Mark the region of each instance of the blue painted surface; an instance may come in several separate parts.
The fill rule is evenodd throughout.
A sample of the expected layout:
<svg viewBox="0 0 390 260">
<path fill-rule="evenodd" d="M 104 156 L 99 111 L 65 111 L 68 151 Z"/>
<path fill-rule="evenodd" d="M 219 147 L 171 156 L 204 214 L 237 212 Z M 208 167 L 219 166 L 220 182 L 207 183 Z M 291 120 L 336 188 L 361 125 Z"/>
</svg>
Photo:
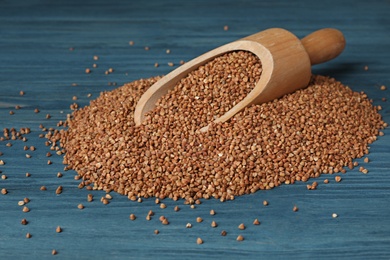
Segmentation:
<svg viewBox="0 0 390 260">
<path fill-rule="evenodd" d="M 386 121 L 390 122 L 389 103 L 381 101 L 382 96 L 390 100 L 390 1 L 293 1 L 217 0 L 185 1 L 180 0 L 158 1 L 80 1 L 72 0 L 46 1 L 40 0 L 22 1 L 0 0 L 0 128 L 31 127 L 27 142 L 12 141 L 13 147 L 5 147 L 6 142 L 0 142 L 1 159 L 6 162 L 0 169 L 8 178 L 0 181 L 0 188 L 6 188 L 10 194 L 0 196 L 0 259 L 52 259 L 51 250 L 56 248 L 59 259 L 106 259 L 175 258 L 184 259 L 211 258 L 284 259 L 288 258 L 341 259 L 390 259 L 390 130 L 384 129 L 385 135 L 371 145 L 367 176 L 355 169 L 344 174 L 340 183 L 332 181 L 334 176 L 320 176 L 318 190 L 308 191 L 304 182 L 240 197 L 233 201 L 222 203 L 215 200 L 205 201 L 193 210 L 179 201 L 164 200 L 168 207 L 162 210 L 150 199 L 138 203 L 116 194 L 110 204 L 104 206 L 99 200 L 104 192 L 78 189 L 73 171 L 64 172 L 61 157 L 52 156 L 53 165 L 47 165 L 46 153 L 50 150 L 38 136 L 41 132 L 39 125 L 54 127 L 58 121 L 65 119 L 74 95 L 79 97 L 78 104 L 85 106 L 102 91 L 114 89 L 107 82 L 117 82 L 118 86 L 137 79 L 165 74 L 172 70 L 166 63 L 188 60 L 225 43 L 271 27 L 283 27 L 302 37 L 319 28 L 334 27 L 344 32 L 348 44 L 343 54 L 333 61 L 313 68 L 314 73 L 332 76 L 357 91 L 365 91 L 375 104 L 383 107 L 381 113 Z M 25 197 L 30 197 L 30 213 L 23 213 L 17 202 Z M 25 156 L 24 145 L 38 147 L 29 160 Z M 162 214 L 169 218 L 170 225 L 162 226 L 157 219 Z M 91 67 L 94 62 L 100 66 L 90 74 L 84 74 L 85 67 Z M 149 222 L 144 218 L 151 208 L 157 215 Z M 85 198 L 89 192 L 95 195 L 95 201 L 89 204 Z M 57 196 L 54 191 L 61 184 L 64 192 Z M 105 76 L 104 71 L 111 67 L 115 69 L 114 73 Z M 128 219 L 130 212 L 138 216 L 136 222 Z M 246 230 L 241 231 L 236 227 L 241 223 L 246 223 Z M 256 217 L 262 222 L 258 227 L 251 224 Z M 219 224 L 215 230 L 209 226 L 213 219 Z M 239 243 L 235 239 L 241 233 L 246 239 Z M 196 237 L 202 237 L 205 243 L 196 245 Z M 19 224 L 23 217 L 29 221 L 28 226 Z M 324 178 L 330 178 L 331 184 L 321 185 Z M 198 216 L 204 217 L 204 223 L 195 223 Z M 79 202 L 87 207 L 83 210 L 76 209 Z M 62 233 L 54 232 L 58 225 L 64 229 Z M 181 211 L 173 212 L 174 205 L 180 205 Z M 189 221 L 193 224 L 192 230 L 184 227 Z M 219 236 L 222 229 L 228 232 L 226 237 Z M 218 213 L 214 216 L 208 215 L 211 208 Z M 387 85 L 389 90 L 381 91 L 380 85 Z M 300 208 L 298 212 L 291 211 L 294 204 Z M 267 199 L 271 204 L 265 208 L 262 204 Z M 26 232 L 32 233 L 32 238 L 25 239 Z M 15 110 L 14 105 L 22 105 L 23 109 Z M 47 186 L 47 191 L 39 191 L 42 185 Z M 98 61 L 92 60 L 93 54 L 100 57 Z M 20 90 L 26 91 L 25 97 L 18 94 Z M 61 178 L 56 177 L 57 171 L 65 175 Z M 161 230 L 159 235 L 152 234 L 155 229 Z M 133 47 L 128 44 L 131 39 L 136 43 Z M 25 178 L 25 172 L 31 172 L 31 177 Z M 41 112 L 37 114 L 32 111 L 38 107 Z M 340 217 L 333 219 L 332 213 L 337 213 Z M 48 120 L 44 117 L 49 113 L 53 117 Z M 144 51 L 144 46 L 151 46 L 149 51 Z M 224 25 L 230 26 L 228 31 L 223 30 Z M 155 62 L 161 63 L 159 68 L 154 67 Z M 369 71 L 363 69 L 367 64 Z"/>
</svg>

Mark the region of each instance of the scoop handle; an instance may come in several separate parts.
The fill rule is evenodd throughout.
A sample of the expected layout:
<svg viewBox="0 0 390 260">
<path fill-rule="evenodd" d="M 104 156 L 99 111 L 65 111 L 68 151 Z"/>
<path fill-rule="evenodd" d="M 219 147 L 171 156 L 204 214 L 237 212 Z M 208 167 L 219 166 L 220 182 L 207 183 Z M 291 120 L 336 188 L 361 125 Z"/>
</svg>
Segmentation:
<svg viewBox="0 0 390 260">
<path fill-rule="evenodd" d="M 343 50 L 346 44 L 345 39 L 343 35 L 339 30 L 331 28 L 325 28 L 314 32 L 301 39 L 301 42 L 304 47 L 310 58 L 311 65 L 323 63 L 332 59 L 338 56 Z"/>
</svg>

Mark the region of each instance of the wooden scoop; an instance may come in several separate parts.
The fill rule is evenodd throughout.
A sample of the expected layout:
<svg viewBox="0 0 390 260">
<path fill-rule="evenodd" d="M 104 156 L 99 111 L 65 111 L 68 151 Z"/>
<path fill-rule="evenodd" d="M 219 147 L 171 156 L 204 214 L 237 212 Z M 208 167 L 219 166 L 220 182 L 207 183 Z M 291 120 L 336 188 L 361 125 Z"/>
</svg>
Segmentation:
<svg viewBox="0 0 390 260">
<path fill-rule="evenodd" d="M 242 50 L 251 52 L 258 56 L 262 64 L 262 73 L 260 78 L 254 88 L 247 96 L 214 122 L 224 122 L 246 107 L 253 104 L 258 104 L 270 101 L 307 86 L 311 77 L 311 65 L 322 63 L 337 57 L 343 50 L 345 46 L 345 40 L 342 33 L 335 29 L 328 28 L 319 30 L 310 34 L 301 40 L 287 30 L 277 28 L 273 28 L 249 36 L 222 46 L 208 52 L 190 61 L 179 67 L 165 76 L 149 88 L 141 97 L 136 106 L 134 116 L 135 124 L 140 125 L 144 119 L 144 115 L 155 107 L 158 99 L 164 95 L 175 86 L 178 81 L 200 66 L 221 55 L 228 52 Z M 207 131 L 208 125 L 200 130 Z"/>
</svg>

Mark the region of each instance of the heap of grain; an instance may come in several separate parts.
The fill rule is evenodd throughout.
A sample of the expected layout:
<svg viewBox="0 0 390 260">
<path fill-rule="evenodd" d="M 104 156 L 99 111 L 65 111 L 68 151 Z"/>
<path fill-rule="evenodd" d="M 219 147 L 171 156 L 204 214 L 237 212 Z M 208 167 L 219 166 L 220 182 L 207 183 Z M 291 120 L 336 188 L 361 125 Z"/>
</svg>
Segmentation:
<svg viewBox="0 0 390 260">
<path fill-rule="evenodd" d="M 142 197 L 153 197 L 178 199 L 182 198 L 190 202 L 200 198 L 207 199 L 213 197 L 222 201 L 232 199 L 237 196 L 275 187 L 283 184 L 292 184 L 296 181 L 306 181 L 323 173 L 345 172 L 346 167 L 352 168 L 354 159 L 368 153 L 368 145 L 375 140 L 381 128 L 386 126 L 376 108 L 364 93 L 357 93 L 333 79 L 314 75 L 308 87 L 268 103 L 252 106 L 237 114 L 229 122 L 213 124 L 207 133 L 200 133 L 199 129 L 223 114 L 251 91 L 261 75 L 261 64 L 258 58 L 250 53 L 241 51 L 226 54 L 202 66 L 180 81 L 172 91 L 158 101 L 157 107 L 147 115 L 145 122 L 139 127 L 135 127 L 133 120 L 134 108 L 139 98 L 159 77 L 134 81 L 109 92 L 104 92 L 88 106 L 75 111 L 67 121 L 67 128 L 53 134 L 51 140 L 65 149 L 64 163 L 68 169 L 74 169 L 82 177 L 83 185 L 90 185 L 95 189 L 112 190 L 125 195 L 132 200 Z"/>
</svg>

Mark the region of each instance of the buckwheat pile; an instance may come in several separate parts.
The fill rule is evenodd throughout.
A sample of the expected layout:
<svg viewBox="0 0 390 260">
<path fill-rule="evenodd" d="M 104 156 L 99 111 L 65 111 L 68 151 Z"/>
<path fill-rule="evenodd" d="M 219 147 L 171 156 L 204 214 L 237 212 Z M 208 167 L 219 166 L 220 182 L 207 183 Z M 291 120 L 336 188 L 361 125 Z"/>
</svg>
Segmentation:
<svg viewBox="0 0 390 260">
<path fill-rule="evenodd" d="M 376 108 L 364 93 L 355 92 L 334 79 L 322 76 L 313 76 L 308 87 L 268 103 L 249 107 L 224 123 L 212 124 L 208 132 L 202 133 L 198 130 L 223 114 L 248 94 L 261 76 L 261 64 L 258 58 L 250 53 L 241 51 L 228 53 L 200 67 L 181 80 L 173 90 L 159 100 L 156 108 L 147 115 L 144 123 L 136 128 L 133 119 L 134 109 L 140 97 L 159 77 L 137 80 L 109 92 L 104 92 L 88 106 L 74 111 L 65 124 L 66 128 L 54 131 L 50 136 L 54 146 L 59 145 L 65 150 L 64 163 L 67 169 L 74 169 L 82 178 L 83 185 L 90 185 L 94 189 L 119 192 L 132 200 L 150 197 L 184 199 L 189 202 L 202 198 L 208 199 L 213 197 L 222 201 L 233 199 L 237 196 L 275 187 L 284 184 L 292 184 L 296 181 L 306 181 L 323 173 L 330 174 L 345 171 L 346 167 L 353 168 L 353 160 L 368 154 L 368 145 L 373 142 L 387 124 L 383 122 Z"/>
</svg>

